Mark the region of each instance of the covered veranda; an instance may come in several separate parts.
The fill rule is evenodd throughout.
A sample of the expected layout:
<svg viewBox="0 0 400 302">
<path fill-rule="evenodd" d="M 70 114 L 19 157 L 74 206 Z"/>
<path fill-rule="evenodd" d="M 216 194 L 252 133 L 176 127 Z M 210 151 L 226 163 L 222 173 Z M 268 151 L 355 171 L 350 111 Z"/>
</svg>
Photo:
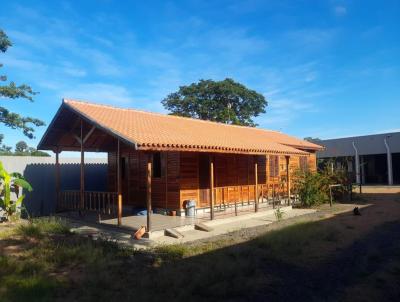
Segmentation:
<svg viewBox="0 0 400 302">
<path fill-rule="evenodd" d="M 205 133 L 207 140 L 201 146 L 198 140 L 204 139 L 204 135 L 194 139 L 192 133 L 185 133 L 185 140 L 194 141 L 196 145 L 167 143 L 159 142 L 160 133 L 151 128 L 153 118 L 158 123 L 164 123 L 173 130 L 178 131 L 175 125 L 171 125 L 171 118 L 143 114 L 132 111 L 87 103 L 72 101 L 64 101 L 39 144 L 38 149 L 54 151 L 56 163 L 55 176 L 56 182 L 57 210 L 62 211 L 75 211 L 81 219 L 86 219 L 113 225 L 130 227 L 134 229 L 145 224 L 147 233 L 163 227 L 173 227 L 196 223 L 197 219 L 153 214 L 153 202 L 152 197 L 153 185 L 153 156 L 155 152 L 165 154 L 168 158 L 169 152 L 185 152 L 194 154 L 199 152 L 206 155 L 208 170 L 207 184 L 205 190 L 199 187 L 193 188 L 207 205 L 201 218 L 216 219 L 223 211 L 223 215 L 240 215 L 239 208 L 257 212 L 275 206 L 275 199 L 284 197 L 290 204 L 291 191 L 291 180 L 289 170 L 290 158 L 292 154 L 308 155 L 308 153 L 292 147 L 276 143 L 257 130 L 255 138 L 248 137 L 247 131 L 254 135 L 254 129 L 240 128 L 226 128 L 230 126 L 213 123 L 206 124 L 211 129 Z M 121 164 L 123 150 L 134 150 L 139 152 L 145 162 L 145 194 L 141 197 L 146 210 L 146 215 L 142 217 L 124 213 L 123 183 L 121 177 L 124 168 Z M 116 154 L 116 183 L 115 190 L 107 190 L 100 192 L 86 191 L 85 186 L 85 152 L 103 152 Z M 231 186 L 215 186 L 215 170 L 216 158 L 222 154 L 238 154 L 252 160 L 252 177 L 247 173 L 247 179 L 251 178 L 251 184 Z M 60 189 L 60 171 L 59 154 L 64 151 L 75 151 L 80 153 L 80 190 L 66 191 Z M 278 183 L 267 183 L 267 177 L 260 183 L 258 177 L 258 164 L 257 157 L 265 157 L 270 151 L 274 154 L 283 155 L 286 168 L 286 174 L 283 181 L 279 178 Z M 216 146 L 214 142 L 225 134 L 233 135 L 233 147 Z M 188 119 L 183 119 L 178 121 L 194 128 L 204 129 L 202 122 Z M 132 119 L 132 115 L 145 119 L 138 122 Z M 165 188 L 168 197 L 168 184 L 166 180 Z M 214 133 L 214 129 L 222 133 Z M 182 190 L 182 183 L 178 187 Z"/>
<path fill-rule="evenodd" d="M 156 219 L 156 229 L 185 225 L 189 222 L 187 218 L 175 217 L 170 217 L 158 214 L 152 215 L 151 191 L 152 187 L 151 179 L 152 163 L 151 151 L 146 152 L 148 158 L 147 167 L 147 187 L 146 210 L 147 216 L 123 216 L 123 205 L 121 175 L 121 161 L 117 159 L 117 191 L 85 191 L 85 152 L 111 152 L 116 151 L 117 158 L 121 159 L 121 148 L 136 148 L 135 144 L 109 129 L 102 126 L 63 103 L 40 142 L 38 148 L 44 150 L 52 150 L 55 154 L 56 209 L 57 212 L 70 212 L 68 216 L 86 220 L 90 222 L 101 222 L 121 226 L 123 225 L 123 220 L 127 220 L 125 225 L 133 229 L 145 225 L 147 233 L 153 230 L 153 215 Z M 58 160 L 62 151 L 75 151 L 80 153 L 80 188 L 76 190 L 61 190 L 60 160 Z"/>
</svg>

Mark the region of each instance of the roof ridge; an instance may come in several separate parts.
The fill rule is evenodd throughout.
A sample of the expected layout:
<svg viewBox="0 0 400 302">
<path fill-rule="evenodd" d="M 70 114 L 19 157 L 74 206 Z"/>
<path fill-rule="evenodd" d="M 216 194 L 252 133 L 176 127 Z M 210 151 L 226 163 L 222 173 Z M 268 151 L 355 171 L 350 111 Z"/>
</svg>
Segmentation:
<svg viewBox="0 0 400 302">
<path fill-rule="evenodd" d="M 277 133 L 299 141 L 299 144 L 289 144 L 279 143 L 287 146 L 306 147 L 313 147 L 318 145 L 298 138 L 287 134 L 280 131 L 262 128 L 253 127 L 240 125 L 227 124 L 220 122 L 199 119 L 190 117 L 186 117 L 169 114 L 155 112 L 138 109 L 132 108 L 126 108 L 114 106 L 112 105 L 95 103 L 85 100 L 69 99 L 63 98 L 63 103 L 79 103 L 97 107 L 101 107 L 132 112 L 135 112 L 147 114 L 155 116 L 165 117 L 183 120 L 187 120 L 196 122 L 229 127 L 233 127 L 243 129 L 250 129 L 254 131 L 272 133 Z M 305 145 L 301 144 L 305 142 Z"/>
<path fill-rule="evenodd" d="M 156 112 L 133 108 L 126 108 L 105 104 L 96 103 L 85 100 L 69 99 L 63 98 L 63 102 L 67 103 L 71 102 L 82 103 L 90 105 L 95 106 L 110 108 L 120 110 L 132 111 L 144 113 L 154 115 L 173 118 L 191 120 L 197 122 L 201 122 L 221 125 L 231 127 L 247 128 L 252 129 L 269 132 L 273 132 L 283 134 L 281 131 L 269 129 L 253 127 L 244 125 L 228 124 L 220 122 L 200 119 L 191 117 L 187 117 L 170 114 Z"/>
</svg>

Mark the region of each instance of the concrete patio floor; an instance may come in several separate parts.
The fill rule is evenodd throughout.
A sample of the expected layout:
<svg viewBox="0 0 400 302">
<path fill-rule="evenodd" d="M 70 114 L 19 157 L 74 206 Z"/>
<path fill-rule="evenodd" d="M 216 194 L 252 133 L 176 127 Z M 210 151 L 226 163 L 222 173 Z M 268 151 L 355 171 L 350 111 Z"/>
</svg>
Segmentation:
<svg viewBox="0 0 400 302">
<path fill-rule="evenodd" d="M 142 226 L 147 226 L 147 216 L 131 215 L 122 217 L 122 225 L 120 226 L 117 225 L 117 218 L 107 218 L 103 217 L 99 222 L 98 216 L 96 213 L 88 212 L 81 216 L 76 212 L 64 212 L 57 215 L 63 217 L 73 220 L 80 221 L 84 223 L 86 222 L 92 224 L 104 225 L 110 227 L 116 228 L 116 230 L 123 230 L 131 232 L 131 233 L 136 231 Z M 179 216 L 168 216 L 154 213 L 151 217 L 152 225 L 152 231 L 162 231 L 168 228 L 173 228 L 180 227 L 188 225 L 194 225 L 198 219 Z"/>
<path fill-rule="evenodd" d="M 147 225 L 147 216 L 133 215 L 124 215 L 122 218 L 122 226 L 117 226 L 117 218 L 112 217 L 112 218 L 102 215 L 100 221 L 97 213 L 91 212 L 85 212 L 85 214 L 81 216 L 75 211 L 71 211 L 69 212 L 60 213 L 57 215 L 67 218 L 87 222 L 93 224 L 100 224 L 118 228 L 119 229 L 124 229 L 130 232 L 135 232 L 141 227 Z M 197 223 L 210 222 L 210 213 L 203 213 L 196 218 L 180 216 L 170 216 L 154 213 L 152 213 L 151 220 L 152 224 L 151 229 L 153 233 L 158 232 L 162 232 L 166 229 L 172 229 L 193 226 Z M 233 205 L 225 209 L 215 209 L 215 222 L 229 218 L 239 217 L 251 214 L 258 214 L 254 212 L 254 205 L 248 205 L 250 206 L 239 207 L 237 213 L 236 217 Z M 264 203 L 260 204 L 258 213 L 262 213 L 268 211 L 273 211 L 273 208 Z"/>
<path fill-rule="evenodd" d="M 174 228 L 181 227 L 189 225 L 194 225 L 199 220 L 195 218 L 184 217 L 180 216 L 169 216 L 155 213 L 151 215 L 152 224 L 151 229 L 153 231 L 162 231 L 168 228 Z M 147 216 L 126 216 L 122 218 L 122 227 L 136 231 L 142 226 L 147 226 Z M 100 224 L 104 224 L 112 226 L 117 226 L 117 219 L 115 218 L 110 219 L 102 220 Z"/>
<path fill-rule="evenodd" d="M 151 233 L 150 239 L 146 239 L 136 240 L 132 238 L 133 233 L 132 229 L 128 227 L 118 228 L 111 224 L 111 220 L 107 223 L 92 223 L 77 219 L 68 219 L 73 230 L 84 235 L 88 235 L 94 238 L 101 238 L 115 241 L 123 245 L 130 246 L 138 249 L 147 248 L 158 245 L 172 244 L 189 242 L 220 235 L 232 232 L 236 230 L 250 228 L 263 225 L 267 225 L 275 222 L 276 218 L 273 209 L 253 213 L 249 213 L 244 215 L 221 218 L 211 221 L 201 221 L 206 225 L 213 229 L 209 232 L 195 230 L 193 225 L 194 219 L 158 215 L 154 215 L 159 222 L 159 228 L 167 226 L 176 230 L 182 234 L 183 238 L 177 239 L 164 235 L 164 229 L 156 230 Z M 290 207 L 280 207 L 284 213 L 283 220 L 289 219 L 293 217 L 314 213 L 316 210 L 308 209 L 293 209 Z M 146 216 L 132 216 L 140 219 L 135 219 L 129 220 L 133 223 L 138 223 L 145 222 Z M 170 226 L 175 225 L 175 227 Z"/>
</svg>

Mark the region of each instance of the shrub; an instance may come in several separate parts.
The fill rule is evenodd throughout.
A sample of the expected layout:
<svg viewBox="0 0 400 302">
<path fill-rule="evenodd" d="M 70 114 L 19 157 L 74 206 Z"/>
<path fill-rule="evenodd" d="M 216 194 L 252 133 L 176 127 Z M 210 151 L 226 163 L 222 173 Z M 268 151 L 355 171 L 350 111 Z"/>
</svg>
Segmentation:
<svg viewBox="0 0 400 302">
<path fill-rule="evenodd" d="M 274 211 L 275 216 L 278 221 L 279 221 L 283 219 L 284 211 L 282 211 L 279 207 L 278 209 Z"/>
<path fill-rule="evenodd" d="M 15 219 L 19 218 L 20 210 L 23 201 L 25 196 L 24 194 L 20 195 L 20 188 L 30 191 L 32 191 L 32 187 L 24 178 L 21 174 L 17 173 L 8 173 L 4 168 L 0 161 L 0 210 L 5 210 L 5 218 L 8 220 Z M 14 201 L 11 194 L 14 193 L 16 198 Z"/>
<path fill-rule="evenodd" d="M 298 172 L 296 176 L 295 184 L 296 190 L 299 195 L 299 198 L 302 205 L 308 207 L 322 203 L 326 201 L 328 197 L 326 189 L 326 185 L 327 181 L 325 177 L 321 174 L 317 172 L 312 172 L 308 171 L 306 172 Z"/>
<path fill-rule="evenodd" d="M 342 170 L 335 170 L 329 169 L 328 163 L 324 168 L 317 172 L 305 171 L 297 171 L 294 181 L 295 189 L 299 195 L 302 206 L 309 207 L 323 203 L 329 200 L 329 185 L 340 184 L 343 186 L 335 190 L 335 197 L 349 193 L 348 190 L 351 190 L 351 186 L 348 185 L 349 181 L 346 173 Z"/>
</svg>

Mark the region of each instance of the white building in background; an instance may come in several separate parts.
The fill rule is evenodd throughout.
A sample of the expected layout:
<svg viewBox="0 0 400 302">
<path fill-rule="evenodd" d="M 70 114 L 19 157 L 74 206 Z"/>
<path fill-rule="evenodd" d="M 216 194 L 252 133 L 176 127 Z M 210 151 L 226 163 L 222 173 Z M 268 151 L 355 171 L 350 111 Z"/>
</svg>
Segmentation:
<svg viewBox="0 0 400 302">
<path fill-rule="evenodd" d="M 400 184 L 400 132 L 389 133 L 361 136 L 350 137 L 318 141 L 319 144 L 325 147 L 325 150 L 318 152 L 317 157 L 324 160 L 331 159 L 339 166 L 345 167 L 350 174 L 354 177 L 353 181 L 358 183 L 367 184 L 385 184 L 387 185 Z"/>
</svg>

